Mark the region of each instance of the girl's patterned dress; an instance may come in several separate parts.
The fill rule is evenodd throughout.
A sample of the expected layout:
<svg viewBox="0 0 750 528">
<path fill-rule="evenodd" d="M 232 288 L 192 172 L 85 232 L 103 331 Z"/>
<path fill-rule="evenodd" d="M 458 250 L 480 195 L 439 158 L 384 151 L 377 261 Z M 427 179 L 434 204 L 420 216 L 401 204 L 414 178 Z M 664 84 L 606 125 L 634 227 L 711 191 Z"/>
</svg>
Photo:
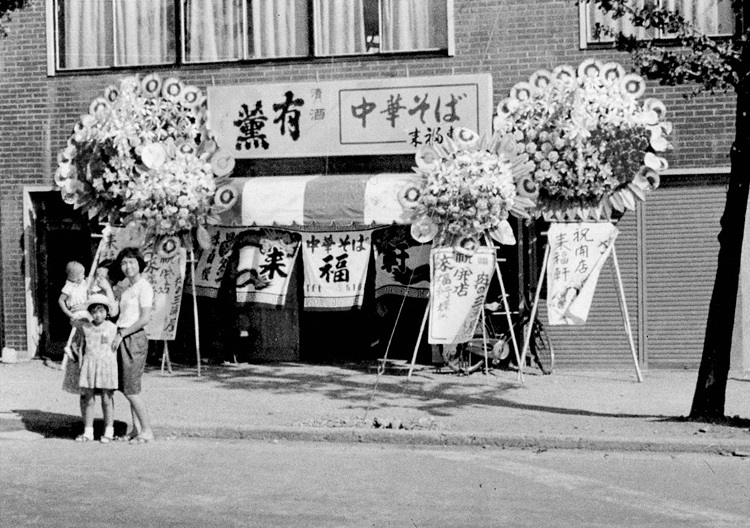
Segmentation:
<svg viewBox="0 0 750 528">
<path fill-rule="evenodd" d="M 113 350 L 112 345 L 117 333 L 117 326 L 110 321 L 104 321 L 99 325 L 85 324 L 81 327 L 85 340 L 83 359 L 81 363 L 81 371 L 79 384 L 81 388 L 96 389 L 117 389 L 118 381 L 117 352 Z"/>
</svg>

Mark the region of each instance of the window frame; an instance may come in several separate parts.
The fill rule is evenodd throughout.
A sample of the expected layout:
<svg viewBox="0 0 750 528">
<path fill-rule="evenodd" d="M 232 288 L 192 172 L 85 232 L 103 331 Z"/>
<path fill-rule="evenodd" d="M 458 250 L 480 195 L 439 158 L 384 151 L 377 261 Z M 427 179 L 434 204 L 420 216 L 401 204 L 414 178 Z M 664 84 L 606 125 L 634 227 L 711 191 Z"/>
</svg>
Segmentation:
<svg viewBox="0 0 750 528">
<path fill-rule="evenodd" d="M 446 5 L 446 47 L 421 50 L 368 52 L 331 55 L 315 55 L 316 39 L 313 12 L 314 0 L 308 0 L 309 50 L 307 55 L 283 57 L 247 57 L 250 37 L 247 25 L 247 3 L 243 2 L 242 43 L 243 57 L 235 60 L 206 61 L 186 60 L 186 35 L 185 0 L 173 0 L 175 17 L 174 24 L 175 58 L 172 62 L 149 64 L 125 65 L 111 65 L 89 68 L 61 68 L 61 43 L 59 21 L 60 0 L 45 0 L 47 40 L 47 76 L 52 76 L 100 73 L 124 70 L 132 70 L 191 67 L 196 68 L 216 68 L 228 66 L 295 61 L 329 61 L 339 59 L 349 59 L 368 60 L 389 59 L 407 56 L 447 56 L 451 57 L 455 55 L 455 27 L 454 0 L 444 0 Z M 382 10 L 380 27 L 382 28 Z"/>
<path fill-rule="evenodd" d="M 587 1 L 581 1 L 578 6 L 579 10 L 579 45 L 580 49 L 595 49 L 608 48 L 614 45 L 614 41 L 589 41 L 589 33 L 594 29 L 589 27 L 589 11 L 591 3 Z M 668 44 L 675 39 L 666 36 L 658 36 L 651 39 L 637 39 L 643 41 L 652 40 L 659 43 Z M 731 38 L 736 30 L 736 20 L 735 22 L 735 28 L 732 33 L 712 35 L 707 35 L 708 37 L 718 39 Z"/>
</svg>

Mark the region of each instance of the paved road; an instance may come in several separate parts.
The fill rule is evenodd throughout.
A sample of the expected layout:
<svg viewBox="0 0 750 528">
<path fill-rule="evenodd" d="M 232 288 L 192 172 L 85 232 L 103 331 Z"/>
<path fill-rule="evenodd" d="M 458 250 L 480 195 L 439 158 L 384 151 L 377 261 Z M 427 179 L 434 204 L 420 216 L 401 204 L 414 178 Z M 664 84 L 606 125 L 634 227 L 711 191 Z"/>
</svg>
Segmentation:
<svg viewBox="0 0 750 528">
<path fill-rule="evenodd" d="M 82 527 L 122 526 L 199 527 L 432 527 L 481 526 L 628 527 L 750 527 L 750 459 L 713 455 L 615 454 L 574 451 L 543 451 L 466 448 L 407 447 L 376 445 L 186 439 L 162 440 L 144 446 L 80 444 L 67 440 L 52 439 L 32 441 L 4 440 L 0 444 L 0 525 L 4 528 L 31 526 Z"/>
</svg>

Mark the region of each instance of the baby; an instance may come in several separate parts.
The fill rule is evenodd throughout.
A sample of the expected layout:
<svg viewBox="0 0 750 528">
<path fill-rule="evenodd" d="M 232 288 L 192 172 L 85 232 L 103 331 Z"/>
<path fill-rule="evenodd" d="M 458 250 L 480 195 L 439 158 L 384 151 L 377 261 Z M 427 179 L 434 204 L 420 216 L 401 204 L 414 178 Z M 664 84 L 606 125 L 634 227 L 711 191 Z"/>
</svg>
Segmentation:
<svg viewBox="0 0 750 528">
<path fill-rule="evenodd" d="M 99 293 L 107 293 L 104 284 L 108 284 L 108 269 L 104 261 L 97 266 L 95 280 L 89 285 L 86 280 L 85 267 L 77 261 L 71 261 L 66 266 L 66 280 L 58 302 L 64 314 L 70 319 L 72 324 L 81 319 L 91 322 L 91 316 L 87 308 L 87 300 L 90 294 Z M 74 351 L 73 342 L 75 335 L 75 328 L 73 328 L 64 350 L 69 359 L 77 360 L 77 351 Z"/>
</svg>

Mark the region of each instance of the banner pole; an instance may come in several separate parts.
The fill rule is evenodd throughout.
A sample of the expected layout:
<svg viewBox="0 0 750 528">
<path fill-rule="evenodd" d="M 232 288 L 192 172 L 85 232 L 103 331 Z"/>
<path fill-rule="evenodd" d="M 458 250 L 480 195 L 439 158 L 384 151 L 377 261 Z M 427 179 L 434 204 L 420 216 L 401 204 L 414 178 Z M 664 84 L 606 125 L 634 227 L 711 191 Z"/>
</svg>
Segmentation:
<svg viewBox="0 0 750 528">
<path fill-rule="evenodd" d="M 528 327 L 525 333 L 523 349 L 521 357 L 521 364 L 525 364 L 526 353 L 529 351 L 531 336 L 533 330 L 533 326 L 538 310 L 538 305 L 544 280 L 546 280 L 546 271 L 550 252 L 550 248 L 549 244 L 546 244 L 541 271 L 539 276 L 534 298 L 532 305 Z"/>
<path fill-rule="evenodd" d="M 512 320 L 511 316 L 511 312 L 504 283 L 496 253 L 495 254 L 495 268 L 500 286 L 504 309 L 513 347 L 514 353 L 519 366 L 518 375 L 517 377 L 519 382 L 524 382 L 523 377 L 519 353 L 518 344 L 516 339 Z M 484 235 L 486 245 L 496 250 L 495 246 L 486 232 Z"/>
<path fill-rule="evenodd" d="M 428 298 L 428 301 L 418 335 L 415 346 L 409 370 L 407 375 L 407 379 L 410 379 L 414 368 L 419 347 L 424 331 L 428 316 L 429 310 L 429 304 L 430 302 Z"/>
<path fill-rule="evenodd" d="M 194 249 L 191 245 L 190 251 L 191 273 L 191 284 L 193 303 L 194 327 L 197 365 L 197 376 L 201 377 L 201 359 L 200 348 L 199 325 L 197 300 L 196 285 L 196 271 Z"/>
<path fill-rule="evenodd" d="M 638 381 L 639 382 L 643 381 L 641 372 L 639 367 L 637 353 L 636 351 L 632 334 L 632 329 L 629 318 L 626 302 L 624 289 L 618 261 L 616 254 L 614 242 L 612 245 L 612 262 L 617 284 L 619 288 L 621 310 L 626 333 L 628 338 Z"/>
</svg>

